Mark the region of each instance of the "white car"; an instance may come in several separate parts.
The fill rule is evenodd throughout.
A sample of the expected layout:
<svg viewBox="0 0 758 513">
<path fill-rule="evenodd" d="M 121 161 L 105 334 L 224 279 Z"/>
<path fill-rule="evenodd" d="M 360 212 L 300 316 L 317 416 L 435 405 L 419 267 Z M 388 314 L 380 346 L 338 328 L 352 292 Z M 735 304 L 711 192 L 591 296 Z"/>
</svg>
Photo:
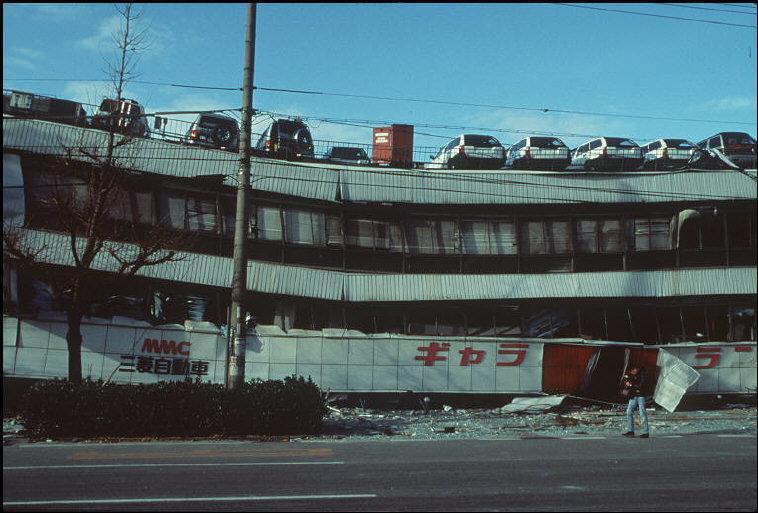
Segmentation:
<svg viewBox="0 0 758 513">
<path fill-rule="evenodd" d="M 564 142 L 556 137 L 528 137 L 512 145 L 508 151 L 505 163 L 507 167 L 519 169 L 554 170 L 564 170 L 571 162 L 571 152 Z"/>
<path fill-rule="evenodd" d="M 642 163 L 640 148 L 634 141 L 625 138 L 611 137 L 602 137 L 592 140 L 578 147 L 574 151 L 571 164 L 589 171 L 630 171 L 638 169 Z"/>
<path fill-rule="evenodd" d="M 658 139 L 641 146 L 641 151 L 643 160 L 642 167 L 646 170 L 665 170 L 688 165 L 687 164 L 697 148 L 695 144 L 684 139 Z"/>
<path fill-rule="evenodd" d="M 504 163 L 505 151 L 501 143 L 494 137 L 486 135 L 462 134 L 451 141 L 433 157 L 431 163 L 426 165 L 426 169 L 500 169 Z"/>
</svg>

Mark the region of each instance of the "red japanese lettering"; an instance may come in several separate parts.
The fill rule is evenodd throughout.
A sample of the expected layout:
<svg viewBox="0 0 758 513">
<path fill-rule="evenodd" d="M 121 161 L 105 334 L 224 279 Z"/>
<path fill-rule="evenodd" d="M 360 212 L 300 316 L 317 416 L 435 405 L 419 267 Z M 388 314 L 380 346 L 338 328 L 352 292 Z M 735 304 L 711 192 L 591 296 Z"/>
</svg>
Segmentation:
<svg viewBox="0 0 758 513">
<path fill-rule="evenodd" d="M 705 365 L 692 366 L 695 369 L 701 369 L 712 368 L 717 366 L 719 362 L 721 354 L 720 355 L 721 347 L 707 347 L 703 346 L 697 348 L 695 358 L 698 359 L 710 359 L 709 363 Z"/>
<path fill-rule="evenodd" d="M 478 364 L 482 362 L 486 353 L 484 350 L 475 350 L 469 347 L 467 347 L 458 351 L 462 355 L 461 358 L 460 365 L 463 366 L 474 365 Z M 473 355 L 473 361 L 471 358 Z"/>
<path fill-rule="evenodd" d="M 735 346 L 735 352 L 752 352 L 752 347 L 750 346 L 741 345 L 739 346 Z"/>
<path fill-rule="evenodd" d="M 509 362 L 497 362 L 495 366 L 519 366 L 524 361 L 527 352 L 528 344 L 510 343 L 502 343 L 498 345 L 501 349 L 497 350 L 499 355 L 511 355 L 516 356 L 516 360 Z"/>
<path fill-rule="evenodd" d="M 421 346 L 417 347 L 417 350 L 427 352 L 426 356 L 416 356 L 414 360 L 424 361 L 424 366 L 433 366 L 435 361 L 445 361 L 447 356 L 437 355 L 438 352 L 444 351 L 448 351 L 450 344 L 448 343 L 439 344 L 435 342 L 431 342 L 429 346 Z"/>
</svg>

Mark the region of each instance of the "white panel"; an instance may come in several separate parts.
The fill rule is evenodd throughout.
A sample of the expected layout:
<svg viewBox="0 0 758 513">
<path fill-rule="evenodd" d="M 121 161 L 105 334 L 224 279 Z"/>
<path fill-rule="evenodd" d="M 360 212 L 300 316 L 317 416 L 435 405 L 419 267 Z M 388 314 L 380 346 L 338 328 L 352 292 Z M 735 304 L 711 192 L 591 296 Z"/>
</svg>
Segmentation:
<svg viewBox="0 0 758 513">
<path fill-rule="evenodd" d="M 721 357 L 719 361 L 718 367 L 722 369 L 729 368 L 736 368 L 740 367 L 740 353 L 736 352 L 735 346 L 722 345 L 720 346 L 712 346 L 715 347 L 719 347 L 720 351 Z"/>
<path fill-rule="evenodd" d="M 475 366 L 470 365 L 466 366 L 451 365 L 449 368 L 449 377 L 448 390 L 455 391 L 472 391 L 472 373 Z"/>
<path fill-rule="evenodd" d="M 479 391 L 495 391 L 495 367 L 491 365 L 485 365 L 487 356 L 481 365 L 472 366 L 472 390 Z"/>
<path fill-rule="evenodd" d="M 347 340 L 341 339 L 323 339 L 322 344 L 322 364 L 333 364 L 346 365 L 348 361 L 348 350 L 349 344 Z"/>
<path fill-rule="evenodd" d="M 21 342 L 19 345 L 26 348 L 40 348 L 47 349 L 48 347 L 49 339 L 50 323 L 48 322 L 32 321 L 21 321 Z"/>
<path fill-rule="evenodd" d="M 373 367 L 373 390 L 397 390 L 398 381 L 397 377 L 398 371 L 398 367 L 393 365 L 378 365 Z"/>
<path fill-rule="evenodd" d="M 217 359 L 217 343 L 218 335 L 205 333 L 193 332 L 185 333 L 182 335 L 186 338 L 180 340 L 187 340 L 191 343 L 189 350 L 191 359 L 213 360 Z M 176 342 L 179 343 L 180 339 L 176 339 Z"/>
<path fill-rule="evenodd" d="M 321 389 L 341 390 L 342 391 L 347 390 L 348 370 L 348 365 L 332 365 L 324 364 L 322 367 L 322 380 Z"/>
<path fill-rule="evenodd" d="M 702 375 L 691 390 L 698 392 L 718 392 L 718 369 L 714 368 L 709 369 L 695 369 Z"/>
<path fill-rule="evenodd" d="M 729 368 L 724 368 L 718 369 L 718 393 L 739 393 L 741 386 L 741 376 L 738 368 L 727 367 Z"/>
<path fill-rule="evenodd" d="M 519 368 L 519 383 L 521 392 L 542 392 L 542 371 L 541 367 L 522 367 Z"/>
<path fill-rule="evenodd" d="M 15 347 L 16 345 L 17 330 L 19 322 L 17 318 L 9 316 L 3 316 L 3 346 Z"/>
<path fill-rule="evenodd" d="M 3 346 L 3 374 L 8 375 L 13 375 L 14 371 L 16 356 L 16 347 Z"/>
<path fill-rule="evenodd" d="M 373 364 L 374 340 L 365 340 L 349 339 L 348 363 L 351 365 L 369 365 Z"/>
<path fill-rule="evenodd" d="M 29 375 L 40 376 L 44 374 L 45 362 L 47 353 L 47 349 L 21 347 L 17 349 L 16 358 L 15 373 L 18 375 Z"/>
<path fill-rule="evenodd" d="M 270 358 L 270 353 L 271 345 L 270 338 L 256 335 L 254 336 L 248 336 L 246 342 L 246 362 L 268 363 Z M 225 352 L 225 346 L 226 342 L 224 337 L 219 337 L 219 348 Z M 225 355 L 223 357 L 225 360 Z"/>
<path fill-rule="evenodd" d="M 136 333 L 135 337 L 136 341 L 134 346 L 136 355 L 142 353 L 142 348 L 146 339 L 155 339 L 160 341 L 162 336 L 161 330 L 157 329 L 146 329 L 136 329 Z"/>
<path fill-rule="evenodd" d="M 296 358 L 297 339 L 280 337 L 271 337 L 271 362 L 279 364 L 288 363 L 295 364 Z M 294 370 L 294 365 L 291 366 Z"/>
<path fill-rule="evenodd" d="M 402 365 L 398 367 L 398 390 L 409 390 L 418 391 L 422 390 L 422 377 L 423 367 L 417 366 Z"/>
<path fill-rule="evenodd" d="M 107 325 L 101 325 L 81 324 L 82 348 L 86 348 L 92 351 L 96 351 L 103 352 L 105 348 L 105 344 L 108 329 Z M 83 377 L 84 375 L 84 366 L 83 368 Z"/>
<path fill-rule="evenodd" d="M 158 383 L 158 376 L 152 373 L 147 373 L 145 372 L 143 373 L 136 372 L 132 374 L 132 383 L 135 384 L 140 383 L 145 384 Z"/>
<path fill-rule="evenodd" d="M 294 363 L 290 364 L 278 364 L 272 363 L 270 366 L 270 379 L 275 380 L 282 380 L 286 377 L 291 375 L 296 374 L 296 366 Z"/>
<path fill-rule="evenodd" d="M 269 364 L 265 363 L 246 363 L 245 372 L 245 381 L 249 381 L 252 379 L 260 379 L 265 381 L 269 379 Z M 221 379 L 220 383 L 223 383 L 223 379 Z"/>
<path fill-rule="evenodd" d="M 102 365 L 102 379 L 107 381 L 110 377 L 110 382 L 118 382 L 117 379 L 121 378 L 121 375 L 126 375 L 126 381 L 130 380 L 129 373 L 116 370 L 120 367 L 121 360 L 118 354 L 105 354 Z"/>
<path fill-rule="evenodd" d="M 752 368 L 740 368 L 740 374 L 741 388 L 740 393 L 750 393 L 755 394 L 758 379 L 758 372 L 755 365 L 753 365 Z"/>
<path fill-rule="evenodd" d="M 371 390 L 373 381 L 372 370 L 373 372 L 373 366 L 369 365 L 356 365 L 352 364 L 348 366 L 348 390 Z"/>
<path fill-rule="evenodd" d="M 430 342 L 423 340 L 416 340 L 400 339 L 399 343 L 398 364 L 402 366 L 408 365 L 419 366 L 423 366 L 425 362 L 415 359 L 416 356 L 424 356 L 425 353 L 416 349 L 419 347 L 428 346 Z M 442 354 L 445 355 L 444 351 Z"/>
<path fill-rule="evenodd" d="M 82 347 L 81 358 L 82 378 L 85 379 L 89 377 L 94 380 L 101 379 L 102 376 L 104 354 L 100 352 L 89 351 L 86 347 Z"/>
<path fill-rule="evenodd" d="M 305 364 L 321 364 L 322 360 L 322 339 L 320 338 L 308 337 L 308 338 L 297 339 L 297 347 L 296 360 L 298 365 Z"/>
<path fill-rule="evenodd" d="M 391 339 L 374 339 L 374 365 L 397 365 L 398 361 L 399 341 Z"/>
<path fill-rule="evenodd" d="M 445 391 L 448 387 L 448 367 L 444 363 L 446 362 L 441 362 L 433 366 L 426 366 L 422 367 L 423 375 L 422 389 L 432 391 Z"/>
<path fill-rule="evenodd" d="M 496 367 L 495 373 L 496 385 L 496 390 L 499 392 L 510 392 L 515 393 L 520 391 L 519 371 L 518 367 Z"/>
<path fill-rule="evenodd" d="M 318 386 L 321 382 L 321 378 L 322 370 L 320 365 L 308 364 L 298 364 L 296 368 L 297 370 L 297 374 L 301 376 L 307 380 L 309 376 Z"/>
<path fill-rule="evenodd" d="M 68 352 L 65 350 L 48 350 L 44 373 L 47 377 L 59 377 L 64 378 L 68 376 Z"/>
<path fill-rule="evenodd" d="M 439 354 L 447 357 L 448 361 L 443 361 L 435 362 L 435 366 L 447 364 L 452 368 L 458 367 L 463 368 L 469 367 L 460 365 L 464 355 L 460 352 L 466 350 L 464 349 L 470 345 L 465 342 L 451 342 L 449 346 L 449 351 L 440 353 Z M 473 361 L 475 356 L 471 355 L 468 361 Z"/>
<path fill-rule="evenodd" d="M 106 347 L 105 351 L 118 354 L 133 354 L 137 332 L 136 328 L 117 326 L 109 326 L 107 336 Z"/>
<path fill-rule="evenodd" d="M 68 327 L 66 323 L 58 322 L 51 322 L 51 328 L 48 348 L 52 350 L 67 350 L 68 348 L 66 337 Z"/>
<path fill-rule="evenodd" d="M 754 343 L 751 345 L 746 345 L 749 351 L 739 352 L 740 367 L 746 368 L 751 366 L 755 369 L 757 361 L 756 355 L 758 352 L 755 344 Z"/>
</svg>

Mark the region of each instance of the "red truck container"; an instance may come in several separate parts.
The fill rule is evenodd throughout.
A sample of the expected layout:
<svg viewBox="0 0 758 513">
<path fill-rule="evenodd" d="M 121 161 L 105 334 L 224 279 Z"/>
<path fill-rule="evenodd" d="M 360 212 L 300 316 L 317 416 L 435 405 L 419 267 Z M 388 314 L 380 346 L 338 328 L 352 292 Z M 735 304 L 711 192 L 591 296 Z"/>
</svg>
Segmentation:
<svg viewBox="0 0 758 513">
<path fill-rule="evenodd" d="M 387 165 L 398 167 L 409 168 L 413 167 L 413 125 L 395 124 L 388 127 L 373 128 L 373 135 L 372 164 Z"/>
</svg>

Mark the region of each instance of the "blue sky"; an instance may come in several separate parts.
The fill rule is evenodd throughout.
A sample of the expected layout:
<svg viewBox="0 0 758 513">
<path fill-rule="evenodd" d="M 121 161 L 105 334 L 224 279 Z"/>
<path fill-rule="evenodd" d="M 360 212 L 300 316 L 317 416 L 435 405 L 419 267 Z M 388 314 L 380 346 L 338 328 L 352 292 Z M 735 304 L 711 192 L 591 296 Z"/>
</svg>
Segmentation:
<svg viewBox="0 0 758 513">
<path fill-rule="evenodd" d="M 695 142 L 722 130 L 745 131 L 756 137 L 756 29 L 591 10 L 553 4 L 310 4 L 258 4 L 255 70 L 256 86 L 578 111 L 723 121 L 719 123 L 657 120 L 351 98 L 256 91 L 253 104 L 259 109 L 304 116 L 416 123 L 416 145 L 441 146 L 462 130 L 422 127 L 418 124 L 467 126 L 497 129 L 631 137 L 641 144 L 656 137 L 685 137 Z M 3 87 L 98 104 L 109 84 L 86 79 L 106 79 L 104 58 L 114 55 L 110 37 L 120 20 L 112 4 L 3 4 Z M 136 4 L 145 11 L 139 25 L 149 30 L 152 47 L 141 55 L 138 70 L 143 81 L 237 88 L 242 82 L 246 4 L 189 4 Z M 241 93 L 130 83 L 126 94 L 145 104 L 148 112 L 240 107 Z M 655 4 L 575 4 L 754 26 L 757 16 Z M 371 143 L 371 129 L 310 120 L 314 138 Z M 493 134 L 504 143 L 513 143 L 524 136 L 516 132 L 465 130 Z M 678 4 L 755 13 L 755 6 L 734 7 L 721 4 Z M 573 148 L 590 137 L 559 136 Z M 16 80 L 29 78 L 74 79 L 85 82 Z"/>
</svg>

